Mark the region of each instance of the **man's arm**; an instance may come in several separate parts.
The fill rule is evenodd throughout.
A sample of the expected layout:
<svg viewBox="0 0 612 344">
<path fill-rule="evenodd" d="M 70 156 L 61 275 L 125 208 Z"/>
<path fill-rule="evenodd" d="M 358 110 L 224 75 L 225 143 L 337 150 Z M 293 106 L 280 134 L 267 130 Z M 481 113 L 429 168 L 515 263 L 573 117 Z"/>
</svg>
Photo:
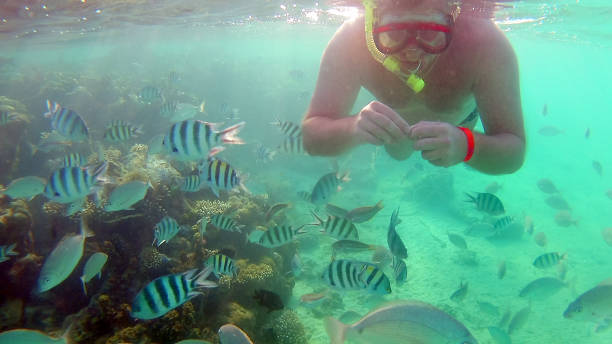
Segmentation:
<svg viewBox="0 0 612 344">
<path fill-rule="evenodd" d="M 330 41 L 323 55 L 317 82 L 310 105 L 302 124 L 303 140 L 305 149 L 312 155 L 338 155 L 360 143 L 353 134 L 356 116 L 349 116 L 349 112 L 352 108 L 360 89 L 360 82 L 354 66 L 351 54 L 351 43 L 354 39 L 355 22 L 347 22 L 341 26 Z"/>
<path fill-rule="evenodd" d="M 517 59 L 513 49 L 505 36 L 499 29 L 495 27 L 488 39 L 480 57 L 481 67 L 473 89 L 474 95 L 480 112 L 485 134 L 474 133 L 475 145 L 474 155 L 468 164 L 472 167 L 484 173 L 493 174 L 513 173 L 522 166 L 525 154 L 525 138 L 519 84 L 519 76 Z"/>
</svg>

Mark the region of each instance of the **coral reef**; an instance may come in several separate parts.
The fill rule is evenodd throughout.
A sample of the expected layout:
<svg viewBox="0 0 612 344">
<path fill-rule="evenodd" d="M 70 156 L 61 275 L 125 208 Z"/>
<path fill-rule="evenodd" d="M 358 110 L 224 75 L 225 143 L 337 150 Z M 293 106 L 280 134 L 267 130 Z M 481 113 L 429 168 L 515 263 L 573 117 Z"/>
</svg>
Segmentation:
<svg viewBox="0 0 612 344">
<path fill-rule="evenodd" d="M 309 342 L 305 330 L 296 313 L 290 309 L 286 309 L 281 311 L 274 313 L 263 327 L 264 334 L 263 335 L 267 342 L 287 344 L 305 344 Z"/>
</svg>

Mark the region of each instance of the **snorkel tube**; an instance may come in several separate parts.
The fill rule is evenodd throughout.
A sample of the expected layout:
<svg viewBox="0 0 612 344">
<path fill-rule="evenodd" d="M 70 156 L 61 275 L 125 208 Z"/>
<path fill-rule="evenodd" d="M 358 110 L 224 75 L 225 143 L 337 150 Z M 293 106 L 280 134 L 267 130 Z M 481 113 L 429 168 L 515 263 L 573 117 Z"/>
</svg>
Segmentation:
<svg viewBox="0 0 612 344">
<path fill-rule="evenodd" d="M 366 44 L 373 58 L 380 63 L 389 71 L 399 77 L 400 79 L 405 80 L 406 85 L 416 93 L 421 92 L 425 86 L 425 83 L 423 79 L 416 75 L 416 71 L 408 74 L 401 71 L 400 61 L 395 57 L 386 55 L 379 51 L 376 46 L 373 37 L 374 15 L 374 10 L 376 6 L 375 0 L 363 0 L 363 4 L 365 8 L 365 26 Z"/>
</svg>

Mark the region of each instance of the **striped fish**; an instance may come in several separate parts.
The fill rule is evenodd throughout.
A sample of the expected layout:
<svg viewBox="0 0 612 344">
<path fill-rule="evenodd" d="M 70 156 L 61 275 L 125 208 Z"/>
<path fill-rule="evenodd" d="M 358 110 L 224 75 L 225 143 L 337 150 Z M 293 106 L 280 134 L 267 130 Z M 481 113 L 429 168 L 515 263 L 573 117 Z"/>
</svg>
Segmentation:
<svg viewBox="0 0 612 344">
<path fill-rule="evenodd" d="M 235 277 L 238 273 L 237 268 L 231 258 L 225 255 L 221 254 L 215 254 L 217 255 L 210 256 L 207 260 L 205 264 L 208 267 L 212 268 L 214 274 L 218 279 L 222 275 L 226 275 L 231 277 Z"/>
<path fill-rule="evenodd" d="M 71 203 L 82 200 L 93 191 L 93 187 L 99 184 L 101 180 L 101 175 L 104 174 L 107 168 L 107 163 L 104 162 L 91 169 L 76 167 L 67 167 L 61 168 L 52 173 L 48 179 L 47 184 L 43 192 L 46 197 L 52 201 L 63 203 Z"/>
<path fill-rule="evenodd" d="M 365 283 L 360 278 L 360 273 L 363 268 L 363 264 L 352 260 L 339 259 L 331 262 L 322 274 L 322 279 L 331 287 L 342 290 L 360 290 L 366 287 Z"/>
<path fill-rule="evenodd" d="M 399 217 L 398 219 L 399 207 L 393 211 L 393 212 L 391 217 L 387 235 L 387 240 L 389 248 L 393 255 L 403 259 L 407 259 L 407 250 L 403 242 L 399 236 L 395 228 L 400 222 Z"/>
<path fill-rule="evenodd" d="M 277 152 L 278 151 L 289 154 L 302 155 L 306 155 L 307 153 L 303 146 L 303 140 L 301 136 L 297 137 L 288 137 L 284 140 L 281 143 L 277 148 Z"/>
<path fill-rule="evenodd" d="M 368 263 L 364 263 L 361 271 L 359 275 L 360 280 L 362 281 L 365 287 L 364 287 L 368 292 L 381 295 L 390 294 L 392 290 L 391 291 L 390 281 L 380 268 L 373 264 Z"/>
<path fill-rule="evenodd" d="M 392 261 L 392 267 L 395 279 L 398 284 L 400 284 L 406 281 L 407 277 L 407 268 L 406 264 L 404 260 L 395 256 L 393 256 Z"/>
<path fill-rule="evenodd" d="M 181 184 L 181 190 L 187 192 L 196 192 L 200 190 L 201 188 L 201 179 L 200 175 L 191 175 L 184 178 L 182 183 Z"/>
<path fill-rule="evenodd" d="M 349 220 L 345 218 L 331 215 L 325 220 L 322 219 L 313 212 L 312 214 L 319 223 L 313 224 L 322 227 L 322 231 L 331 236 L 339 240 L 359 240 L 358 230 L 354 224 Z"/>
<path fill-rule="evenodd" d="M 157 101 L 163 101 L 163 97 L 161 91 L 157 88 L 153 86 L 147 86 L 143 88 L 142 88 L 138 94 L 138 98 L 141 102 L 150 104 L 151 103 Z"/>
<path fill-rule="evenodd" d="M 327 203 L 333 194 L 342 189 L 341 188 L 341 184 L 344 182 L 348 182 L 350 179 L 347 172 L 340 176 L 337 172 L 333 172 L 324 175 L 320 178 L 314 186 L 312 191 L 310 194 L 310 199 L 313 204 L 318 205 L 322 205 Z"/>
<path fill-rule="evenodd" d="M 47 100 L 47 111 L 44 115 L 45 118 L 50 118 L 52 127 L 58 133 L 74 142 L 79 142 L 87 140 L 89 136 L 87 127 L 84 121 L 79 114 L 72 110 L 62 107 L 57 103 Z"/>
<path fill-rule="evenodd" d="M 180 225 L 178 224 L 176 220 L 166 215 L 160 222 L 158 222 L 154 228 L 154 239 L 152 245 L 153 245 L 157 242 L 158 248 L 162 244 L 171 240 L 181 229 Z"/>
<path fill-rule="evenodd" d="M 160 115 L 165 118 L 168 118 L 172 116 L 176 113 L 178 104 L 179 103 L 175 100 L 171 101 L 167 101 L 162 104 L 160 110 Z"/>
<path fill-rule="evenodd" d="M 301 137 L 302 133 L 300 125 L 297 124 L 289 121 L 282 121 L 279 119 L 274 122 L 271 122 L 271 124 L 277 126 L 287 137 L 292 138 L 296 138 Z"/>
<path fill-rule="evenodd" d="M 152 281 L 139 291 L 132 303 L 132 309 L 130 314 L 133 318 L 146 320 L 150 319 L 154 319 L 162 316 L 171 310 L 180 306 L 191 299 L 201 294 L 203 288 L 212 288 L 218 286 L 214 282 L 205 280 L 213 270 L 210 268 L 206 268 L 198 273 L 196 268 L 179 274 L 174 274 L 162 276 Z"/>
<path fill-rule="evenodd" d="M 2 126 L 6 125 L 11 122 L 15 121 L 18 117 L 16 114 L 12 114 L 7 111 L 0 111 L 0 126 Z"/>
<path fill-rule="evenodd" d="M 301 230 L 303 226 L 296 229 L 289 225 L 284 225 L 280 226 L 275 226 L 265 231 L 258 241 L 259 245 L 269 248 L 274 248 L 279 247 L 291 242 L 297 234 L 302 234 L 303 232 Z"/>
<path fill-rule="evenodd" d="M 130 139 L 134 138 L 142 134 L 141 129 L 121 120 L 113 121 L 108 125 L 103 138 L 111 142 L 119 142 L 126 141 Z"/>
<path fill-rule="evenodd" d="M 504 228 L 515 221 L 515 218 L 512 216 L 508 216 L 510 215 L 500 218 L 494 222 L 493 227 L 497 230 L 503 229 Z"/>
<path fill-rule="evenodd" d="M 259 143 L 255 151 L 256 161 L 258 163 L 268 163 L 272 161 L 277 152 L 270 149 L 266 147 Z"/>
<path fill-rule="evenodd" d="M 303 191 L 298 191 L 297 194 L 299 198 L 307 202 L 311 202 L 311 194 L 309 192 Z"/>
<path fill-rule="evenodd" d="M 221 144 L 243 144 L 242 140 L 236 136 L 246 122 L 242 122 L 219 131 L 217 131 L 214 124 L 209 123 L 197 120 L 190 119 L 173 124 L 165 135 L 163 142 L 163 146 L 170 155 L 177 160 L 188 161 L 198 160 L 212 157 L 216 154 L 225 149 Z"/>
<path fill-rule="evenodd" d="M 219 197 L 219 189 L 230 191 L 235 188 L 239 187 L 246 190 L 241 181 L 238 172 L 228 163 L 219 159 L 209 159 L 205 165 L 201 174 L 201 178 L 205 180 L 217 198 Z"/>
<path fill-rule="evenodd" d="M 209 222 L 217 228 L 222 230 L 234 232 L 240 232 L 241 230 L 241 226 L 236 223 L 232 218 L 220 214 L 216 214 L 211 216 Z"/>
<path fill-rule="evenodd" d="M 81 167 L 87 165 L 87 159 L 79 153 L 72 153 L 65 155 L 62 162 L 62 167 Z"/>
<path fill-rule="evenodd" d="M 468 198 L 467 202 L 471 202 L 476 204 L 476 208 L 480 211 L 482 211 L 494 216 L 500 215 L 505 212 L 504 206 L 499 198 L 493 194 L 489 193 L 476 193 L 476 196 L 471 195 L 466 193 L 469 199 Z"/>
<path fill-rule="evenodd" d="M 551 267 L 558 264 L 562 260 L 567 258 L 567 253 L 561 254 L 558 252 L 549 252 L 539 256 L 534 260 L 533 265 L 538 268 L 543 269 Z"/>
</svg>

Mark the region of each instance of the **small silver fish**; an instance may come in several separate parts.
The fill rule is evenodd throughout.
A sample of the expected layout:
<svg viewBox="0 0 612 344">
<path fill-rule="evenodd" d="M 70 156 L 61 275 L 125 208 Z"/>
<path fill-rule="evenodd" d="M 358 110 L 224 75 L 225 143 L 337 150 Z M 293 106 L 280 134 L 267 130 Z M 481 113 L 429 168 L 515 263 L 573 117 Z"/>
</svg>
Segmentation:
<svg viewBox="0 0 612 344">
<path fill-rule="evenodd" d="M 143 199 L 146 195 L 149 188 L 153 188 L 150 182 L 134 181 L 130 182 L 126 183 L 119 186 L 112 191 L 104 208 L 104 210 L 110 212 L 124 210 L 134 210 L 132 206 Z"/>
<path fill-rule="evenodd" d="M 561 280 L 556 278 L 550 277 L 542 277 L 544 278 L 539 278 L 529 283 L 520 291 L 519 296 L 525 298 L 532 300 L 536 300 L 541 301 L 546 299 L 556 294 L 563 288 L 567 286 L 567 284 Z"/>
<path fill-rule="evenodd" d="M 38 280 L 36 290 L 39 294 L 51 289 L 63 282 L 72 272 L 82 257 L 83 253 L 85 239 L 94 235 L 87 227 L 83 220 L 81 219 L 80 234 L 76 235 L 65 235 L 45 260 L 42 267 Z"/>
<path fill-rule="evenodd" d="M 543 192 L 548 194 L 552 194 L 559 193 L 559 191 L 551 180 L 546 178 L 542 178 L 537 181 L 537 185 L 539 189 Z"/>
<path fill-rule="evenodd" d="M 569 304 L 563 314 L 564 318 L 581 321 L 592 322 L 597 323 L 596 332 L 602 331 L 611 325 L 612 317 L 612 279 L 610 278 L 601 282 L 596 286 L 588 290 L 576 298 L 573 302 Z"/>
<path fill-rule="evenodd" d="M 467 294 L 468 290 L 468 284 L 466 281 L 465 284 L 462 280 L 462 283 L 461 281 L 459 287 L 455 292 L 454 291 L 450 297 L 451 301 L 459 302 L 463 300 Z"/>
<path fill-rule="evenodd" d="M 514 332 L 522 328 L 527 322 L 529 315 L 531 311 L 531 306 L 527 306 L 517 312 L 512 318 L 508 327 L 508 333 L 510 336 Z"/>
<path fill-rule="evenodd" d="M 14 199 L 26 199 L 30 200 L 37 195 L 42 193 L 46 185 L 46 180 L 42 178 L 34 176 L 28 176 L 13 180 L 4 191 L 0 192 Z"/>
<path fill-rule="evenodd" d="M 80 278 L 82 282 L 84 294 L 87 295 L 86 283 L 90 281 L 96 274 L 100 279 L 101 275 L 101 271 L 106 262 L 109 256 L 104 253 L 100 252 L 96 252 L 90 256 L 85 265 L 83 269 L 83 273 Z"/>
<path fill-rule="evenodd" d="M 454 233 L 448 232 L 447 234 L 450 242 L 457 247 L 461 249 L 467 249 L 467 244 L 465 240 L 462 236 L 459 235 Z"/>
<path fill-rule="evenodd" d="M 571 210 L 571 208 L 567 201 L 559 194 L 554 194 L 548 197 L 547 197 L 545 201 L 547 205 L 554 209 L 559 210 Z"/>
<path fill-rule="evenodd" d="M 358 321 L 350 325 L 344 324 L 335 318 L 327 318 L 325 326 L 332 344 L 343 344 L 348 337 L 359 343 L 451 343 L 474 344 L 479 343 L 464 325 L 447 313 L 421 301 L 411 300 L 407 301 L 396 301 L 385 304 L 371 311 Z M 393 332 L 380 330 L 384 328 L 393 328 Z"/>
</svg>

